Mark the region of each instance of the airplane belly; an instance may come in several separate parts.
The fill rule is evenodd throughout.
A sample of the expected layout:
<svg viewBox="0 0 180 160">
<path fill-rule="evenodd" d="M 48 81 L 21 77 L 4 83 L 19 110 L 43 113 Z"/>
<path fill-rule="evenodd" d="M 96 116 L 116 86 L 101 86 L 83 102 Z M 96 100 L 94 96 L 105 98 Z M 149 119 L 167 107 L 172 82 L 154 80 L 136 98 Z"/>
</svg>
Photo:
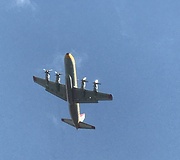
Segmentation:
<svg viewBox="0 0 180 160">
<path fill-rule="evenodd" d="M 79 129 L 79 120 L 80 110 L 79 103 L 74 103 L 74 99 L 73 90 L 75 86 L 75 88 L 79 87 L 77 85 L 77 79 L 76 70 L 75 61 L 71 54 L 69 54 L 67 53 L 65 57 L 65 64 L 66 80 L 66 85 L 67 97 L 69 104 L 69 111 L 73 122 L 77 129 L 78 127 Z"/>
<path fill-rule="evenodd" d="M 67 95 L 67 99 L 70 105 L 71 104 L 73 103 L 73 93 L 72 89 L 73 91 L 72 83 L 72 79 L 70 75 L 69 74 L 66 78 L 66 92 L 67 90 L 66 94 L 67 93 L 66 97 Z"/>
<path fill-rule="evenodd" d="M 78 127 L 79 119 L 80 112 L 79 109 L 79 104 L 77 103 L 73 103 L 75 104 L 69 104 L 69 111 L 72 119 L 76 127 Z"/>
</svg>

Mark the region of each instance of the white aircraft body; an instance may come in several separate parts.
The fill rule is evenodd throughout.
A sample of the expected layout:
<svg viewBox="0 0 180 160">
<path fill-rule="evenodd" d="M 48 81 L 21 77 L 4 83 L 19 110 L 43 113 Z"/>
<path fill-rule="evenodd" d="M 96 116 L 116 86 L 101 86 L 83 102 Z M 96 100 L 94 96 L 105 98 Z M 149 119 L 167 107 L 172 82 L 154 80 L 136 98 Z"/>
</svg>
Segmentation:
<svg viewBox="0 0 180 160">
<path fill-rule="evenodd" d="M 69 110 L 71 117 L 71 119 L 64 119 L 63 117 L 62 121 L 70 125 L 75 127 L 77 129 L 81 128 L 84 129 L 95 129 L 95 127 L 89 124 L 87 124 L 83 122 L 85 118 L 85 114 L 80 114 L 80 107 L 79 103 L 98 103 L 99 100 L 112 100 L 113 98 L 111 94 L 102 93 L 98 92 L 98 84 L 100 84 L 97 79 L 94 83 L 94 88 L 92 91 L 84 89 L 87 81 L 85 76 L 82 80 L 81 88 L 78 88 L 75 61 L 74 57 L 69 53 L 68 52 L 65 56 L 64 60 L 65 66 L 65 85 L 60 83 L 60 73 L 55 72 L 56 74 L 56 81 L 54 82 L 50 81 L 50 71 L 52 70 L 45 70 L 46 75 L 45 79 L 40 78 L 33 76 L 33 80 L 37 83 L 45 88 L 45 90 L 58 97 L 68 102 L 69 104 Z"/>
</svg>

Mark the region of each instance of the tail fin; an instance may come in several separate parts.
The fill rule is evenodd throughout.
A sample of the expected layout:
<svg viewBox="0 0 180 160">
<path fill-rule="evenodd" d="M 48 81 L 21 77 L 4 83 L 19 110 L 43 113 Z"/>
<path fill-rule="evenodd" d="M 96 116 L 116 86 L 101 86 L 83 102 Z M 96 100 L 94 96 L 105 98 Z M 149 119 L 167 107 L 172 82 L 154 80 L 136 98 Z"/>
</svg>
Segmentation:
<svg viewBox="0 0 180 160">
<path fill-rule="evenodd" d="M 95 126 L 93 126 L 89 124 L 87 124 L 83 122 L 79 122 L 79 124 L 78 128 L 85 129 L 95 129 Z M 72 119 L 61 119 L 62 121 L 74 127 L 75 127 L 74 123 L 73 123 Z"/>
<path fill-rule="evenodd" d="M 85 118 L 85 113 L 81 114 L 80 113 L 79 120 L 81 122 L 83 122 Z"/>
</svg>

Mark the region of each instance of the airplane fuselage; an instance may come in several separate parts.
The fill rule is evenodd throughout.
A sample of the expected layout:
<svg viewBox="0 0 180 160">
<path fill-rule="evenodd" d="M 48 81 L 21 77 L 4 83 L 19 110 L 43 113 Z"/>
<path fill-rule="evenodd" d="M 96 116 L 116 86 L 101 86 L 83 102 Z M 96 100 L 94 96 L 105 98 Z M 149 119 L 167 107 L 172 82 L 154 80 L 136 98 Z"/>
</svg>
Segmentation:
<svg viewBox="0 0 180 160">
<path fill-rule="evenodd" d="M 76 103 L 72 100 L 74 99 L 73 96 L 73 87 L 77 88 L 78 87 L 77 85 L 77 81 L 76 68 L 75 61 L 72 55 L 68 53 L 65 56 L 65 61 L 64 59 L 65 65 L 65 75 L 66 73 L 65 77 L 66 87 L 67 100 L 69 104 L 69 111 L 72 119 L 76 128 L 78 129 L 78 127 L 80 111 L 79 103 Z"/>
</svg>

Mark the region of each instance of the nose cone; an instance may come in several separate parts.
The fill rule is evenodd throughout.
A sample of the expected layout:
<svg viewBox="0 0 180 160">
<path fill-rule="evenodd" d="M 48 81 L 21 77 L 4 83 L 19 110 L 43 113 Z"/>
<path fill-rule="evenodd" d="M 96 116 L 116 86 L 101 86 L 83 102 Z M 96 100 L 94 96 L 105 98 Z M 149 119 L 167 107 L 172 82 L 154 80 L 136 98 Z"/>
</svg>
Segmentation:
<svg viewBox="0 0 180 160">
<path fill-rule="evenodd" d="M 68 58 L 72 57 L 71 56 L 71 53 L 66 53 L 65 57 Z"/>
<path fill-rule="evenodd" d="M 68 63 L 68 65 L 72 64 L 75 65 L 75 61 L 74 58 L 71 53 L 66 53 L 65 56 L 65 63 Z"/>
</svg>

